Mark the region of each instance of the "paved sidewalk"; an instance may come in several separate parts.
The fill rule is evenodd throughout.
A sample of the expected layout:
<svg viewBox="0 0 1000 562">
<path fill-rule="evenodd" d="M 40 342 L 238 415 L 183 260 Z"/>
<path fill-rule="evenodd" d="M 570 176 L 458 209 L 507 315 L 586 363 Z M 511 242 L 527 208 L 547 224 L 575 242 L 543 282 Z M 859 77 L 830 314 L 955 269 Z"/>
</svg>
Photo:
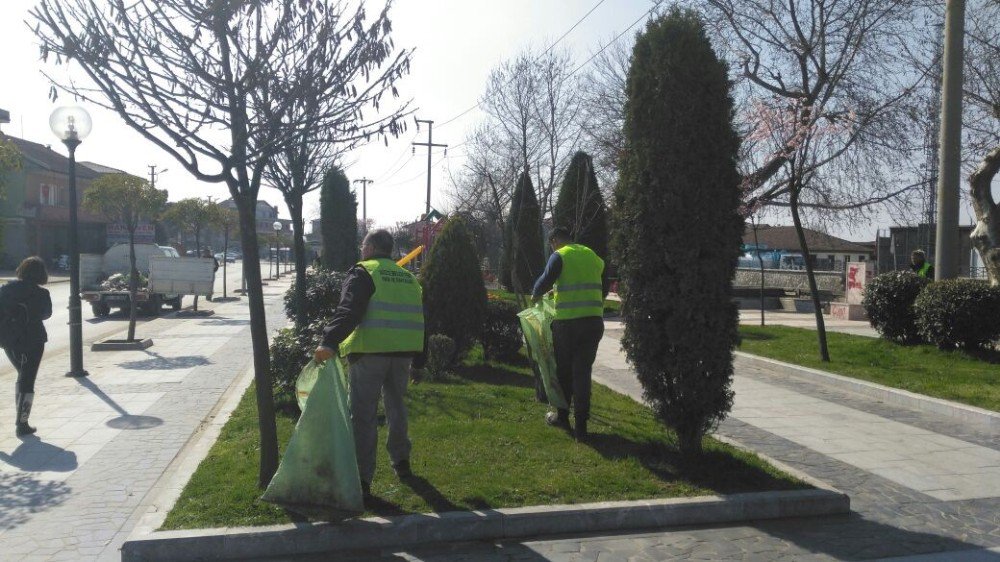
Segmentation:
<svg viewBox="0 0 1000 562">
<path fill-rule="evenodd" d="M 69 356 L 65 353 L 44 357 L 36 388 L 36 401 L 32 421 L 38 428 L 37 437 L 18 439 L 13 434 L 13 400 L 0 400 L 0 559 L 62 560 L 119 559 L 118 549 L 144 511 L 147 495 L 160 476 L 224 396 L 250 367 L 249 312 L 246 300 L 229 303 L 202 303 L 201 308 L 214 308 L 215 314 L 207 317 L 158 319 L 141 326 L 139 335 L 152 337 L 156 344 L 146 351 L 84 353 L 85 366 L 92 376 L 80 380 L 65 377 Z M 280 296 L 288 282 L 283 281 L 264 288 L 270 330 L 285 325 Z M 14 376 L 0 375 L 0 386 L 13 394 Z"/>
<path fill-rule="evenodd" d="M 814 313 L 804 313 L 777 311 L 765 311 L 765 325 L 778 325 L 815 330 L 816 322 Z M 824 324 L 828 332 L 836 332 L 869 337 L 878 337 L 878 334 L 867 321 L 854 321 L 844 320 L 825 315 Z M 740 323 L 744 325 L 760 325 L 760 310 L 745 309 L 740 311 Z"/>
<path fill-rule="evenodd" d="M 735 526 L 704 526 L 634 534 L 563 537 L 521 542 L 457 544 L 362 555 L 350 560 L 491 561 L 526 560 L 580 561 L 726 560 L 859 560 L 916 556 L 904 560 L 1000 560 L 1000 435 L 968 427 L 935 416 L 885 405 L 868 398 L 805 381 L 783 377 L 737 360 L 734 387 L 736 397 L 732 415 L 719 427 L 719 433 L 829 483 L 852 496 L 852 515 L 775 521 Z M 619 348 L 620 324 L 608 322 L 594 371 L 595 380 L 640 400 L 642 390 Z"/>
</svg>

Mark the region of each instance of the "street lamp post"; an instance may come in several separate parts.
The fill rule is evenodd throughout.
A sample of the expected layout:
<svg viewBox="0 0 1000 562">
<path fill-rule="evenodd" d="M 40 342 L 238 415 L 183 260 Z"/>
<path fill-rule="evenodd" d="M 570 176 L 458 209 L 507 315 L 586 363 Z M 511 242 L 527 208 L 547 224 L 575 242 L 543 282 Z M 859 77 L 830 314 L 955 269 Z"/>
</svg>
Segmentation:
<svg viewBox="0 0 1000 562">
<path fill-rule="evenodd" d="M 78 212 L 78 202 L 76 184 L 76 173 L 75 150 L 90 132 L 92 127 L 92 122 L 88 113 L 81 107 L 70 106 L 57 108 L 51 115 L 49 121 L 51 130 L 67 147 L 69 154 L 69 208 L 70 228 L 68 245 L 69 249 L 70 269 L 69 321 L 70 335 L 70 370 L 66 376 L 83 377 L 90 375 L 83 368 L 82 340 L 82 323 L 80 290 Z"/>
<path fill-rule="evenodd" d="M 276 251 L 275 260 L 275 279 L 280 278 L 280 250 L 278 234 L 282 229 L 283 225 L 280 221 L 275 221 L 272 226 L 274 230 L 275 234 L 275 247 Z"/>
</svg>

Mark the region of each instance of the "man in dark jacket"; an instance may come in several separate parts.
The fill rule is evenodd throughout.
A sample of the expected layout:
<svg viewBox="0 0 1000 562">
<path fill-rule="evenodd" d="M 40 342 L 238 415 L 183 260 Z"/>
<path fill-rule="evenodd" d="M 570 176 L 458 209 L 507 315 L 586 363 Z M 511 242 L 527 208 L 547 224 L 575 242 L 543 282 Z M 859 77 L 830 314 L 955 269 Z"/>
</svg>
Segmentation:
<svg viewBox="0 0 1000 562">
<path fill-rule="evenodd" d="M 48 277 L 44 262 L 39 257 L 30 257 L 21 262 L 16 271 L 18 279 L 10 282 L 0 288 L 0 305 L 6 315 L 11 315 L 18 319 L 18 325 L 23 325 L 23 331 L 18 339 L 10 344 L 5 350 L 7 356 L 18 372 L 15 389 L 16 411 L 16 435 L 21 436 L 35 433 L 36 429 L 28 424 L 33 402 L 35 381 L 47 338 L 47 334 L 43 321 L 52 316 L 52 305 L 49 292 L 40 286 L 47 282 Z"/>
<path fill-rule="evenodd" d="M 330 325 L 325 328 L 323 343 L 313 353 L 318 364 L 333 358 L 338 352 L 347 356 L 349 365 L 351 412 L 360 476 L 364 493 L 368 498 L 376 466 L 377 426 L 377 409 L 379 397 L 383 397 L 388 427 L 387 449 L 395 472 L 401 479 L 412 475 L 409 459 L 412 446 L 408 434 L 407 412 L 404 401 L 408 381 L 424 364 L 424 323 L 421 287 L 413 274 L 396 265 L 390 257 L 394 243 L 388 231 L 378 229 L 365 237 L 362 249 L 362 261 L 349 271 L 343 284 L 341 298 Z"/>
<path fill-rule="evenodd" d="M 556 313 L 551 326 L 559 385 L 568 403 L 572 401 L 575 421 L 574 432 L 578 441 L 586 438 L 590 407 L 592 366 L 603 334 L 603 300 L 607 295 L 609 287 L 604 261 L 585 245 L 573 243 L 571 235 L 566 229 L 557 228 L 549 235 L 549 242 L 553 251 L 543 272 L 534 285 L 532 297 L 536 301 L 549 291 L 553 290 Z M 560 409 L 547 415 L 545 420 L 551 425 L 569 430 L 569 410 Z"/>
</svg>

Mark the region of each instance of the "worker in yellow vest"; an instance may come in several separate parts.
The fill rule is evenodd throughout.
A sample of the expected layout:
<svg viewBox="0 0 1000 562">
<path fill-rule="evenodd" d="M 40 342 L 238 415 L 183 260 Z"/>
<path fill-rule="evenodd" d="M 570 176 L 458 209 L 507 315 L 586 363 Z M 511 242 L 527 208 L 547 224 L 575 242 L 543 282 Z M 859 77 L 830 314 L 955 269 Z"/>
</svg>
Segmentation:
<svg viewBox="0 0 1000 562">
<path fill-rule="evenodd" d="M 586 439 L 590 408 L 592 367 L 604 329 L 603 318 L 603 302 L 608 290 L 604 261 L 585 245 L 573 243 L 571 235 L 565 228 L 555 228 L 548 238 L 553 251 L 542 274 L 534 285 L 532 297 L 535 302 L 551 289 L 554 293 L 555 317 L 551 325 L 558 380 L 568 404 L 572 403 L 574 414 L 574 433 L 577 440 Z M 549 425 L 569 430 L 569 410 L 560 409 L 545 416 Z"/>
<path fill-rule="evenodd" d="M 918 249 L 911 252 L 911 270 L 919 276 L 933 281 L 935 274 L 933 265 L 927 262 L 925 252 L 922 250 Z"/>
<path fill-rule="evenodd" d="M 371 485 L 376 467 L 377 429 L 377 409 L 379 398 L 383 397 L 388 429 L 387 449 L 394 471 L 400 479 L 411 477 L 410 456 L 412 446 L 408 434 L 408 419 L 404 400 L 409 378 L 417 379 L 424 364 L 424 319 L 421 286 L 413 274 L 399 266 L 390 258 L 395 241 L 387 230 L 378 230 L 366 235 L 362 247 L 362 261 L 349 270 L 342 286 L 341 298 L 330 325 L 325 328 L 323 342 L 314 352 L 315 361 L 321 363 L 334 357 L 337 352 L 347 357 L 349 366 L 351 415 L 362 488 L 366 499 L 371 498 Z"/>
</svg>

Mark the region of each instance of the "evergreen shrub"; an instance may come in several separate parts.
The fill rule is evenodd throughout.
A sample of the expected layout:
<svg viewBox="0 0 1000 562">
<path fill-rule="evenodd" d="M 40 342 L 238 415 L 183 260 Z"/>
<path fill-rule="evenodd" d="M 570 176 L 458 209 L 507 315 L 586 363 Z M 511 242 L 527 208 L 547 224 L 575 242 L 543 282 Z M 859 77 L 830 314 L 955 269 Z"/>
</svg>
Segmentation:
<svg viewBox="0 0 1000 562">
<path fill-rule="evenodd" d="M 425 331 L 430 334 L 444 334 L 454 341 L 458 355 L 463 356 L 481 336 L 486 310 L 487 296 L 475 247 L 464 220 L 459 217 L 450 218 L 436 239 L 420 275 L 423 292 L 425 315 Z"/>
<path fill-rule="evenodd" d="M 455 361 L 456 349 L 456 345 L 453 339 L 443 334 L 433 334 L 428 338 L 427 351 L 427 359 L 426 368 L 428 379 L 432 381 L 441 379 L 448 374 Z"/>
<path fill-rule="evenodd" d="M 485 359 L 509 363 L 517 363 L 521 357 L 519 352 L 523 344 L 523 339 L 518 316 L 519 308 L 516 303 L 497 298 L 490 298 L 487 303 L 486 317 L 483 329 L 482 344 Z"/>
<path fill-rule="evenodd" d="M 894 271 L 877 275 L 866 286 L 862 302 L 873 328 L 877 330 L 883 338 L 905 344 L 919 343 L 921 339 L 917 329 L 914 309 L 913 305 L 919 294 L 929 284 L 927 279 L 909 271 Z"/>
<path fill-rule="evenodd" d="M 732 285 L 744 228 L 741 206 L 741 177 L 737 169 L 740 141 L 732 122 L 734 111 L 727 65 L 717 57 L 697 12 L 675 8 L 648 24 L 634 46 L 626 87 L 626 119 L 623 133 L 626 145 L 613 205 L 613 251 L 622 283 L 624 333 L 622 344 L 656 417 L 677 433 L 680 450 L 686 454 L 700 454 L 702 437 L 726 416 L 732 405 L 733 351 L 737 341 L 738 313 L 732 297 Z"/>
<path fill-rule="evenodd" d="M 914 307 L 918 331 L 925 340 L 941 349 L 952 349 L 958 347 L 975 350 L 1000 340 L 1000 287 L 992 287 L 985 281 L 966 279 L 952 279 L 929 284 L 915 300 Z"/>
</svg>

